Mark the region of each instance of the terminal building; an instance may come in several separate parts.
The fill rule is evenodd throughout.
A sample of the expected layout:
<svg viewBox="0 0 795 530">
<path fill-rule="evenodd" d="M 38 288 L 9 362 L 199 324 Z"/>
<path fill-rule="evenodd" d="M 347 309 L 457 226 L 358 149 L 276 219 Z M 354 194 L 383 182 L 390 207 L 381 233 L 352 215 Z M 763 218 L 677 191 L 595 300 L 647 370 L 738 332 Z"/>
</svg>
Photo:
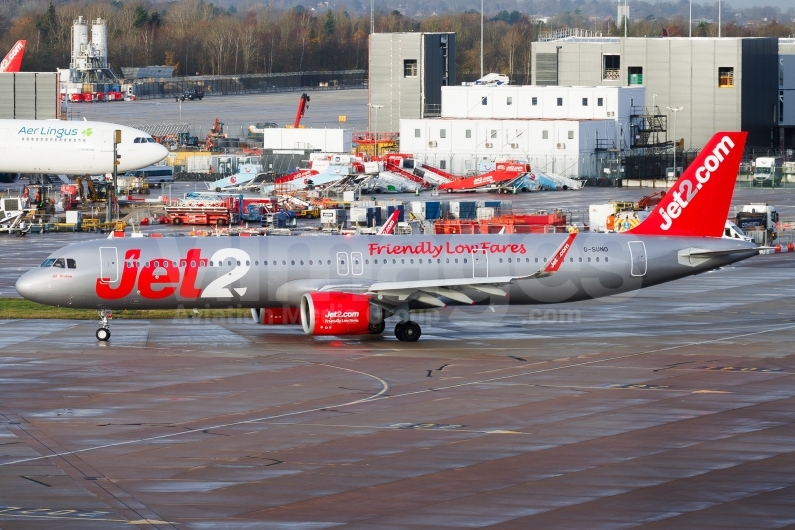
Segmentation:
<svg viewBox="0 0 795 530">
<path fill-rule="evenodd" d="M 421 118 L 440 115 L 442 87 L 454 85 L 456 81 L 455 58 L 455 33 L 372 33 L 370 37 L 369 82 L 369 130 L 375 132 L 395 132 L 399 130 L 401 118 Z"/>
<path fill-rule="evenodd" d="M 781 146 L 787 149 L 795 149 L 795 38 L 779 39 L 779 65 L 780 69 L 779 82 L 779 119 Z"/>
<path fill-rule="evenodd" d="M 441 93 L 441 114 L 439 118 L 402 119 L 400 123 L 401 151 L 413 154 L 418 160 L 458 175 L 478 170 L 483 162 L 511 160 L 529 163 L 537 171 L 571 177 L 594 177 L 602 174 L 614 152 L 632 145 L 639 117 L 647 114 L 644 87 L 598 87 L 518 86 L 504 85 L 443 87 Z M 665 137 L 656 134 L 644 136 L 648 142 L 665 143 Z"/>
<path fill-rule="evenodd" d="M 748 131 L 748 146 L 770 147 L 779 145 L 779 40 L 775 38 L 604 38 L 567 37 L 560 39 L 534 43 L 532 50 L 532 84 L 546 86 L 554 85 L 629 86 L 645 86 L 648 102 L 664 110 L 673 129 L 673 114 L 666 111 L 666 107 L 681 108 L 676 117 L 676 137 L 684 140 L 684 148 L 700 148 L 717 130 L 739 130 Z"/>
</svg>

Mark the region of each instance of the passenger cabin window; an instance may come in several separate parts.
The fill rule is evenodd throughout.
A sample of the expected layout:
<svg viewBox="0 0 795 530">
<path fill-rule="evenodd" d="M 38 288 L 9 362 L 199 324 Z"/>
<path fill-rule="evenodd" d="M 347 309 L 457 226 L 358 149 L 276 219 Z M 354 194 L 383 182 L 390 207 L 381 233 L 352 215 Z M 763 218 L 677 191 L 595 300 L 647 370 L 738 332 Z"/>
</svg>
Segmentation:
<svg viewBox="0 0 795 530">
<path fill-rule="evenodd" d="M 734 88 L 734 67 L 719 67 L 718 72 L 718 88 Z"/>
</svg>

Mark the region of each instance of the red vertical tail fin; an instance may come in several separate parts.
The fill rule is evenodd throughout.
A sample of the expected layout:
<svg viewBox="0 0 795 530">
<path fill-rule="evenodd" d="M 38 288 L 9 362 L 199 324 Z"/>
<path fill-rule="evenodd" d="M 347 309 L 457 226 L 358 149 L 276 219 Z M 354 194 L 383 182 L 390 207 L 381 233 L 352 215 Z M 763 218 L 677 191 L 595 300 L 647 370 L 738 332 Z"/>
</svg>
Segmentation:
<svg viewBox="0 0 795 530">
<path fill-rule="evenodd" d="M 0 72 L 6 72 L 11 73 L 20 71 L 22 61 L 24 54 L 26 44 L 26 40 L 18 40 L 0 64 Z"/>
<path fill-rule="evenodd" d="M 747 135 L 745 132 L 717 132 L 700 152 L 694 161 L 671 188 L 662 200 L 642 223 L 628 232 L 640 235 L 653 235 L 721 237 L 729 210 Z"/>
</svg>

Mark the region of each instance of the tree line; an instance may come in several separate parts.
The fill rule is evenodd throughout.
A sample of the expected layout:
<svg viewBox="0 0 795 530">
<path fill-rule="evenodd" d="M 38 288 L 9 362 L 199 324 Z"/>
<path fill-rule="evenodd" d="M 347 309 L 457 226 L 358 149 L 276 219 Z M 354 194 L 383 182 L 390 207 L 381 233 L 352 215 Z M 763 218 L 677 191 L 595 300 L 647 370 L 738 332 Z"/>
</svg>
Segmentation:
<svg viewBox="0 0 795 530">
<path fill-rule="evenodd" d="M 352 14 L 341 8 L 318 11 L 298 5 L 288 9 L 275 8 L 272 4 L 258 4 L 247 9 L 225 8 L 203 0 L 182 0 L 155 4 L 124 0 L 71 2 L 42 4 L 37 0 L 21 3 L 7 3 L 0 7 L 0 51 L 9 49 L 18 38 L 27 40 L 23 71 L 51 71 L 69 66 L 72 22 L 82 15 L 89 21 L 100 17 L 107 22 L 109 58 L 112 67 L 119 75 L 121 67 L 163 65 L 175 66 L 175 75 L 215 75 L 367 69 L 370 14 Z M 551 17 L 534 17 L 516 10 L 503 10 L 488 17 L 484 24 L 484 61 L 487 72 L 510 74 L 514 83 L 529 83 L 532 42 L 545 32 L 560 27 L 576 27 L 601 32 L 606 35 L 624 35 L 623 27 L 615 24 L 611 17 L 594 17 L 577 8 Z M 480 71 L 480 14 L 476 11 L 435 14 L 423 18 L 406 16 L 398 10 L 376 13 L 374 29 L 378 32 L 452 31 L 456 33 L 456 66 L 460 81 L 477 79 Z M 648 17 L 628 22 L 628 36 L 688 36 L 688 20 L 678 15 L 667 18 Z M 787 36 L 795 33 L 795 24 L 788 25 L 772 20 L 742 25 L 732 20 L 722 25 L 722 36 Z M 717 23 L 703 19 L 694 24 L 693 36 L 717 36 Z"/>
</svg>

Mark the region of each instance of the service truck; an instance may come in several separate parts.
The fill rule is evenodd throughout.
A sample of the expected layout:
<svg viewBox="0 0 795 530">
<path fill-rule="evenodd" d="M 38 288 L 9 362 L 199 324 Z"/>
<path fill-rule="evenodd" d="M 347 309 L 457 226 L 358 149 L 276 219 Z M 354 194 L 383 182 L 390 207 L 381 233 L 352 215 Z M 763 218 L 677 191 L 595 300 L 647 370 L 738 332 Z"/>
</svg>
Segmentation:
<svg viewBox="0 0 795 530">
<path fill-rule="evenodd" d="M 777 224 L 779 221 L 779 216 L 775 207 L 764 203 L 755 203 L 751 204 L 743 205 L 740 212 L 736 214 L 735 224 L 748 236 L 755 242 L 760 245 L 770 245 L 777 237 Z"/>
<path fill-rule="evenodd" d="M 753 177 L 753 185 L 768 186 L 774 186 L 779 185 L 782 179 L 783 161 L 782 157 L 758 157 L 755 161 L 755 165 Z"/>
</svg>

